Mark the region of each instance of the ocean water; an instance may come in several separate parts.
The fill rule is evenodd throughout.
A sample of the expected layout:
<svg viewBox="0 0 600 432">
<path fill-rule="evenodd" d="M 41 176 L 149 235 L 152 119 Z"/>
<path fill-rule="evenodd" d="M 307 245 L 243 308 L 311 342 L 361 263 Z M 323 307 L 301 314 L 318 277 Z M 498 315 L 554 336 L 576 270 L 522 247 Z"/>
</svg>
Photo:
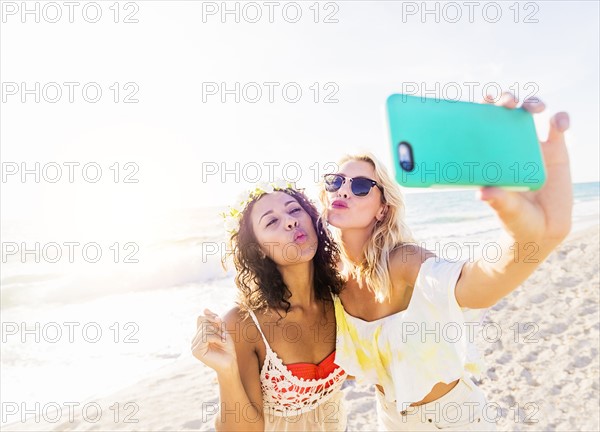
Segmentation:
<svg viewBox="0 0 600 432">
<path fill-rule="evenodd" d="M 190 343 L 195 333 L 196 317 L 206 306 L 219 313 L 225 313 L 234 303 L 236 292 L 233 281 L 233 273 L 222 268 L 220 258 L 225 249 L 225 234 L 219 214 L 221 207 L 182 210 L 163 214 L 147 223 L 153 231 L 130 231 L 123 238 L 137 243 L 139 249 L 135 254 L 138 263 L 104 261 L 96 263 L 36 262 L 35 253 L 24 256 L 3 254 L 1 285 L 2 339 L 0 392 L 3 402 L 26 403 L 28 407 L 37 402 L 41 404 L 93 400 L 133 383 L 166 365 L 190 357 Z M 499 221 L 486 204 L 476 199 L 474 190 L 406 194 L 406 219 L 418 241 L 425 247 L 449 259 L 469 257 L 466 241 L 477 242 L 471 251 L 475 256 L 485 253 L 484 247 L 501 233 Z M 599 224 L 599 182 L 574 184 L 574 231 Z M 2 242 L 56 242 L 61 233 L 25 221 L 2 221 Z"/>
</svg>

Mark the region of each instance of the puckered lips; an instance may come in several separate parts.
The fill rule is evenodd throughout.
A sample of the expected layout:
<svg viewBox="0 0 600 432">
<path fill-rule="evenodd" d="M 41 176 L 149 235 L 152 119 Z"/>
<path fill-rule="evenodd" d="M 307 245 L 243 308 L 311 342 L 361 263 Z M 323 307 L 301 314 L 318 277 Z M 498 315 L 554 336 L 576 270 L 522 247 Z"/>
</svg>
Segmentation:
<svg viewBox="0 0 600 432">
<path fill-rule="evenodd" d="M 294 233 L 293 237 L 293 241 L 297 244 L 301 244 L 305 243 L 308 239 L 308 235 L 307 234 L 303 229 L 299 228 L 297 228 Z"/>
<path fill-rule="evenodd" d="M 344 201 L 339 199 L 332 202 L 331 207 L 333 209 L 347 209 L 348 207 L 347 203 Z"/>
</svg>

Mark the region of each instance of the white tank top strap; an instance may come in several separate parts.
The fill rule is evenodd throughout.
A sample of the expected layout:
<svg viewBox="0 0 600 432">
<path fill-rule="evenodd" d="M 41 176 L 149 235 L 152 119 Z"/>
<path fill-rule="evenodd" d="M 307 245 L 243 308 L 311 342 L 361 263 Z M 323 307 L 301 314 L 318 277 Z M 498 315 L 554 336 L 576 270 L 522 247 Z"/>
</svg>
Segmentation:
<svg viewBox="0 0 600 432">
<path fill-rule="evenodd" d="M 248 309 L 249 313 L 253 320 L 265 344 L 266 348 L 268 351 L 272 351 L 270 346 L 261 328 L 258 320 L 256 316 L 252 310 Z"/>
</svg>

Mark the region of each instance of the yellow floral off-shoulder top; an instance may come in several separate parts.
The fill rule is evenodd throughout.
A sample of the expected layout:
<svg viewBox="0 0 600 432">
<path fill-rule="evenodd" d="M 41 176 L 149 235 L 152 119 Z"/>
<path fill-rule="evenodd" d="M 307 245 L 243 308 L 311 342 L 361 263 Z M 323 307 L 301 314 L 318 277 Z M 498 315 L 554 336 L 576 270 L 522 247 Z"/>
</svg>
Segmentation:
<svg viewBox="0 0 600 432">
<path fill-rule="evenodd" d="M 379 384 L 384 388 L 386 401 L 396 403 L 399 412 L 409 404 L 422 400 L 438 382 L 449 383 L 467 374 L 480 379 L 485 364 L 475 345 L 475 339 L 488 309 L 474 309 L 462 308 L 458 305 L 454 292 L 461 270 L 467 260 L 452 262 L 436 256 L 429 258 L 421 264 L 410 302 L 406 310 L 377 320 L 368 322 L 346 313 L 338 296 L 334 296 L 335 312 L 337 324 L 336 363 L 359 382 L 367 384 Z"/>
</svg>

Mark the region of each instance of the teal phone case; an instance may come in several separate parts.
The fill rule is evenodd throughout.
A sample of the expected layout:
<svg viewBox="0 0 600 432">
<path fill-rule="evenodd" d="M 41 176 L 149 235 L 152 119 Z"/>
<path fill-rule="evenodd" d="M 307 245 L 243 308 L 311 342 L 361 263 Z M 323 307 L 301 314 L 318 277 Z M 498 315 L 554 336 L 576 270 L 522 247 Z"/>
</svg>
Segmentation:
<svg viewBox="0 0 600 432">
<path fill-rule="evenodd" d="M 400 94 L 392 94 L 387 100 L 388 126 L 391 137 L 392 157 L 397 182 L 406 187 L 469 187 L 492 186 L 515 190 L 535 190 L 542 187 L 547 177 L 532 115 L 523 109 L 510 109 L 489 104 L 445 100 Z M 408 153 L 412 151 L 413 167 L 408 162 Z"/>
</svg>

